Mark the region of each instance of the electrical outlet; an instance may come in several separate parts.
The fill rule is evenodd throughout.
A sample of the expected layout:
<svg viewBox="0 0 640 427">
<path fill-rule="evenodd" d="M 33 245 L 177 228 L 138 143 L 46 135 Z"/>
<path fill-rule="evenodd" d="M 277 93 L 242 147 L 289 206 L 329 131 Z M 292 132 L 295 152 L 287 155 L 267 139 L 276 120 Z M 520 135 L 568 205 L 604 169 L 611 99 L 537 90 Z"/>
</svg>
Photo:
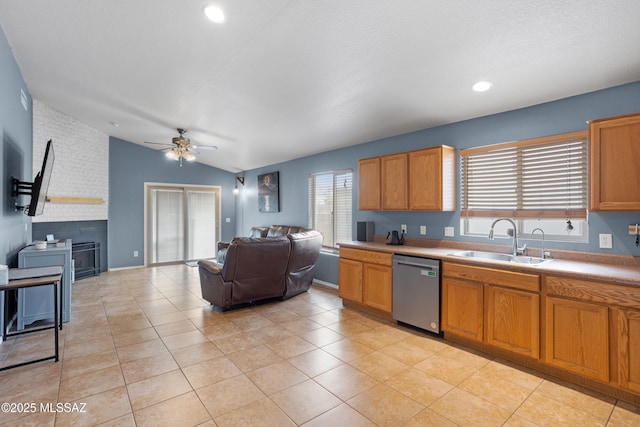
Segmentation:
<svg viewBox="0 0 640 427">
<path fill-rule="evenodd" d="M 426 226 L 422 225 L 420 227 L 420 234 L 422 235 L 426 235 Z"/>
<path fill-rule="evenodd" d="M 445 236 L 449 237 L 453 237 L 455 233 L 454 228 L 455 227 L 445 227 Z"/>
<path fill-rule="evenodd" d="M 610 234 L 599 234 L 599 247 L 602 248 L 612 249 L 612 235 Z"/>
<path fill-rule="evenodd" d="M 138 251 L 133 251 L 133 255 L 134 257 L 138 257 L 138 253 L 139 255 Z"/>
<path fill-rule="evenodd" d="M 407 233 L 407 226 L 406 224 L 402 224 L 401 227 L 401 232 L 405 234 Z"/>
</svg>

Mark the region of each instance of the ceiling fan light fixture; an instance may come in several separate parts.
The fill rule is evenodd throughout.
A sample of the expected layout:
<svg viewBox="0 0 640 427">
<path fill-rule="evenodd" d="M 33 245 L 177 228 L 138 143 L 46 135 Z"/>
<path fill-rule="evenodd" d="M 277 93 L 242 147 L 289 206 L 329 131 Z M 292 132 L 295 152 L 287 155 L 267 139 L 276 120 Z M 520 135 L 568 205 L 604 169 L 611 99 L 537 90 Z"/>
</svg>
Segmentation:
<svg viewBox="0 0 640 427">
<path fill-rule="evenodd" d="M 178 160 L 179 158 L 178 154 L 173 150 L 170 150 L 165 153 L 165 155 L 166 157 L 172 160 Z"/>
<path fill-rule="evenodd" d="M 187 151 L 181 156 L 187 161 L 194 161 L 196 158 L 196 156 L 190 152 L 188 151 Z"/>
<path fill-rule="evenodd" d="M 226 19 L 224 13 L 218 6 L 213 5 L 209 5 L 204 8 L 204 12 L 205 14 L 212 22 L 217 23 L 221 23 L 225 22 Z"/>
</svg>

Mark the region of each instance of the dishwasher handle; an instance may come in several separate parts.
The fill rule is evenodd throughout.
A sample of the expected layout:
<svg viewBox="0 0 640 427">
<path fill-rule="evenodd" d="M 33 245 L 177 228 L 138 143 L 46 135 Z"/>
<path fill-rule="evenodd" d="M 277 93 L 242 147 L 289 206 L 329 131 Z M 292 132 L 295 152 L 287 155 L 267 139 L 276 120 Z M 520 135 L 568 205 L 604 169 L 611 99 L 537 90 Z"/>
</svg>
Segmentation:
<svg viewBox="0 0 640 427">
<path fill-rule="evenodd" d="M 396 264 L 400 265 L 404 265 L 417 267 L 425 269 L 434 270 L 439 270 L 438 266 L 424 264 L 422 263 L 415 263 L 407 261 L 395 261 Z"/>
</svg>

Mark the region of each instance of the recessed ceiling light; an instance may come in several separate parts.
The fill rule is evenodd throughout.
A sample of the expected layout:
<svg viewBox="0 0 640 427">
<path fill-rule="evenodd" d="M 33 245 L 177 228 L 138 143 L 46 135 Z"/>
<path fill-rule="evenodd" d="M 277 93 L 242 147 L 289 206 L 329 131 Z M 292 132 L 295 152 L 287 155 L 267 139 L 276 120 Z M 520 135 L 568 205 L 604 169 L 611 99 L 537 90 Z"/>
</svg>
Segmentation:
<svg viewBox="0 0 640 427">
<path fill-rule="evenodd" d="M 479 92 L 483 92 L 488 90 L 492 87 L 493 83 L 488 81 L 477 81 L 472 87 L 474 91 Z"/>
<path fill-rule="evenodd" d="M 221 23 L 225 22 L 225 16 L 223 12 L 218 6 L 210 5 L 205 7 L 204 12 L 207 17 L 212 21 L 215 23 Z"/>
</svg>

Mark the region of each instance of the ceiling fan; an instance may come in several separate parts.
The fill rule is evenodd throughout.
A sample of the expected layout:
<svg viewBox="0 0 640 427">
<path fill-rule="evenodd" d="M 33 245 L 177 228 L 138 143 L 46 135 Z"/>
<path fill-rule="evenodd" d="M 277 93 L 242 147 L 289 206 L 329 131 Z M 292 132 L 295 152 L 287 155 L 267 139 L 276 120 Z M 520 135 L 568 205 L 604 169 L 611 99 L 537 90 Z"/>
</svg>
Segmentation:
<svg viewBox="0 0 640 427">
<path fill-rule="evenodd" d="M 191 143 L 190 139 L 183 135 L 188 131 L 182 128 L 177 128 L 178 136 L 172 138 L 171 144 L 167 143 L 145 142 L 146 144 L 161 145 L 167 146 L 162 151 L 166 151 L 165 156 L 169 158 L 180 162 L 180 168 L 183 164 L 183 160 L 188 161 L 194 161 L 196 158 L 195 154 L 199 154 L 199 150 L 216 150 L 217 146 L 203 145 L 195 145 Z"/>
</svg>

